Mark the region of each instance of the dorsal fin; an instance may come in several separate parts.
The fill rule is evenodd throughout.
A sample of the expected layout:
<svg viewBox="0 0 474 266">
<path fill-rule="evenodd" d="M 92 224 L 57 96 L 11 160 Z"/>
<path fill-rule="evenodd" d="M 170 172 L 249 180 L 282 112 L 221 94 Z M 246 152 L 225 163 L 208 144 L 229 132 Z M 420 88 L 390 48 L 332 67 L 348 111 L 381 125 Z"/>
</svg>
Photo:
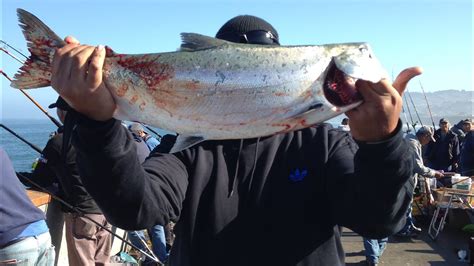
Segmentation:
<svg viewBox="0 0 474 266">
<path fill-rule="evenodd" d="M 226 41 L 211 37 L 199 34 L 193 33 L 181 33 L 182 42 L 180 50 L 183 51 L 194 51 L 207 49 L 212 48 L 226 44 L 230 44 L 232 43 Z"/>
</svg>

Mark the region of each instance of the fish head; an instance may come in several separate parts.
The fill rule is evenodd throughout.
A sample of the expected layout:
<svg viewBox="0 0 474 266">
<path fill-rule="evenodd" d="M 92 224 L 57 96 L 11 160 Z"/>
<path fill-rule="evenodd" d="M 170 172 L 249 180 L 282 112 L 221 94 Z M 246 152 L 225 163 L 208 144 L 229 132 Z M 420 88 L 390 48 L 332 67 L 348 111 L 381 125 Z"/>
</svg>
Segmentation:
<svg viewBox="0 0 474 266">
<path fill-rule="evenodd" d="M 359 43 L 355 44 L 346 44 L 333 49 L 338 52 L 332 58 L 326 71 L 326 75 L 323 85 L 323 91 L 328 101 L 335 106 L 339 108 L 353 106 L 362 101 L 362 96 L 357 90 L 356 85 L 356 81 L 360 79 L 376 83 L 385 78 L 388 78 L 388 74 L 374 55 L 369 45 L 365 43 Z"/>
</svg>

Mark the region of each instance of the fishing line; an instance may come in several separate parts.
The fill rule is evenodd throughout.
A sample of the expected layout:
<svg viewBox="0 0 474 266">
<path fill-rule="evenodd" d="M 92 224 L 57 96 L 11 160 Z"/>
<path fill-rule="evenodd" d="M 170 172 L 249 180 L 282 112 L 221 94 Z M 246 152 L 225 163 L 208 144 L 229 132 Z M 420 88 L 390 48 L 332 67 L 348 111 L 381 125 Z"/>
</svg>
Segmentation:
<svg viewBox="0 0 474 266">
<path fill-rule="evenodd" d="M 411 130 L 410 131 L 410 126 L 407 115 L 405 109 L 404 105 L 406 105 L 403 103 L 406 103 L 405 98 L 402 104 L 402 112 L 404 116 L 406 122 L 407 128 L 407 129 L 406 133 L 408 134 Z M 393 66 L 392 69 L 392 82 L 394 79 Z"/>
<path fill-rule="evenodd" d="M 420 86 L 426 102 L 429 113 L 433 126 L 434 130 L 436 128 L 435 124 L 431 110 L 426 94 L 422 85 L 421 81 L 419 81 Z"/>
<path fill-rule="evenodd" d="M 46 115 L 57 127 L 61 127 L 62 125 L 59 121 L 50 115 L 49 114 L 45 109 L 41 107 L 41 105 L 37 102 L 27 93 L 22 89 L 19 89 L 20 93 L 21 92 Z M 12 83 L 12 79 L 1 69 L 0 68 L 0 73 L 8 80 Z"/>
<path fill-rule="evenodd" d="M 11 57 L 17 61 L 22 64 L 26 63 L 25 62 L 19 59 L 8 51 L 3 48 L 0 48 L 0 50 Z"/>
<path fill-rule="evenodd" d="M 159 262 L 159 260 L 155 257 L 153 253 L 151 255 L 144 251 L 139 248 L 132 243 L 120 236 L 115 233 L 111 230 L 87 216 L 83 212 L 79 210 L 75 207 L 71 205 L 45 188 L 33 181 L 29 178 L 20 173 L 15 173 L 20 177 L 39 189 L 43 192 L 48 194 L 54 199 L 58 201 L 70 209 L 81 217 L 88 219 L 96 225 L 113 235 L 113 236 L 118 238 L 124 242 L 137 250 L 144 255 L 151 259 L 155 262 Z"/>
<path fill-rule="evenodd" d="M 414 109 L 415 113 L 417 116 L 419 123 L 420 121 L 421 126 L 423 126 L 423 124 L 418 112 L 417 111 L 416 107 L 411 96 L 410 92 L 409 92 L 407 88 L 406 93 L 408 94 L 408 98 L 409 97 Z"/>
<path fill-rule="evenodd" d="M 2 40 L 0 40 L 0 42 L 4 44 L 5 45 L 19 54 L 26 58 L 28 58 L 28 56 L 27 56 L 15 48 L 4 41 Z"/>
<path fill-rule="evenodd" d="M 406 107 L 410 117 L 411 122 L 410 120 L 412 126 L 415 131 L 416 131 L 416 127 L 415 129 L 416 124 L 413 119 L 413 118 L 409 105 L 409 103 L 406 97 L 406 93 L 403 94 L 404 100 L 405 104 L 406 102 Z"/>
</svg>

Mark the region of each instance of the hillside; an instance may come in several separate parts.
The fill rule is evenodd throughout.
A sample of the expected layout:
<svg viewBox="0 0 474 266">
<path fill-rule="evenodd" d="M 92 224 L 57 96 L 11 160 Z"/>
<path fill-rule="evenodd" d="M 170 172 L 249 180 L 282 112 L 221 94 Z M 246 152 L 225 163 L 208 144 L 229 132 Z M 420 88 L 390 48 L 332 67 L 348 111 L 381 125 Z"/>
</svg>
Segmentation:
<svg viewBox="0 0 474 266">
<path fill-rule="evenodd" d="M 443 90 L 445 91 L 440 91 L 425 93 L 430 107 L 434 122 L 437 126 L 440 118 L 447 118 L 453 125 L 463 119 L 468 118 L 474 119 L 474 91 L 456 90 Z M 405 114 L 407 119 L 411 124 L 413 119 L 414 122 L 419 121 L 417 114 L 417 112 L 421 120 L 421 123 L 431 125 L 432 123 L 424 95 L 420 92 L 409 92 L 404 94 L 404 99 L 405 113 L 401 115 L 403 120 L 405 120 Z M 412 119 L 410 117 L 410 112 L 411 114 Z"/>
<path fill-rule="evenodd" d="M 445 90 L 443 91 L 439 91 L 426 93 L 426 97 L 429 103 L 435 125 L 438 126 L 438 123 L 441 118 L 446 118 L 450 121 L 452 125 L 463 119 L 470 118 L 474 120 L 474 91 L 458 90 Z M 409 91 L 404 94 L 404 105 L 405 113 L 400 114 L 405 125 L 405 116 L 411 125 L 413 121 L 420 125 L 420 118 L 422 124 L 432 126 L 432 121 L 430 117 L 424 94 L 420 92 L 413 92 Z M 335 125 L 339 125 L 342 119 L 346 115 L 341 115 L 327 121 Z"/>
</svg>

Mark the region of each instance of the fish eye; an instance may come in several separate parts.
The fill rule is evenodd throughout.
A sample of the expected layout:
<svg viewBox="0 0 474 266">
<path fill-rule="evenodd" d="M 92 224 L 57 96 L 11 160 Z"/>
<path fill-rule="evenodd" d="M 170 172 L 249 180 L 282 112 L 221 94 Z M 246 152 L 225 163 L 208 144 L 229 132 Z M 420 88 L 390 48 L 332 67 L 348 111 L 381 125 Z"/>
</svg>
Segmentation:
<svg viewBox="0 0 474 266">
<path fill-rule="evenodd" d="M 366 46 L 361 46 L 360 48 L 359 46 L 359 51 L 363 54 L 367 54 L 369 58 L 372 58 L 372 55 L 369 50 Z"/>
</svg>

